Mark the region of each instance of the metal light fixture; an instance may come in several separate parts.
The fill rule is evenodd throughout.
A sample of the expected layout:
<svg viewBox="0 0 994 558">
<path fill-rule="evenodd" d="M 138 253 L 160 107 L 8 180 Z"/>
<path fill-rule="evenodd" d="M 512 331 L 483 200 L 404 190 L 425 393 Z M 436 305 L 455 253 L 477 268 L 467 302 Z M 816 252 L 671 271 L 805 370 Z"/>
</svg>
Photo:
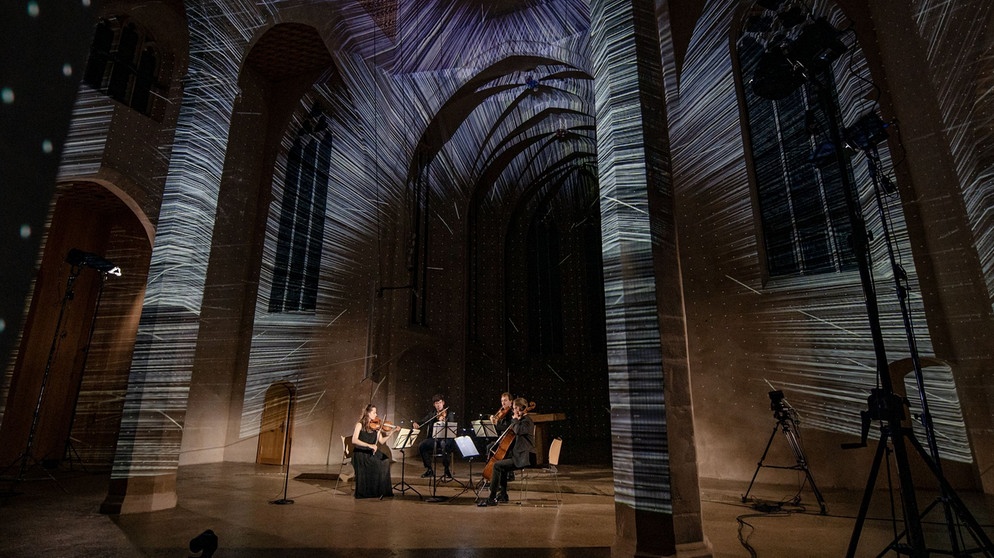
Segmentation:
<svg viewBox="0 0 994 558">
<path fill-rule="evenodd" d="M 73 248 L 69 252 L 65 261 L 75 267 L 89 267 L 107 275 L 122 276 L 121 268 L 100 256 L 92 253 Z"/>
</svg>

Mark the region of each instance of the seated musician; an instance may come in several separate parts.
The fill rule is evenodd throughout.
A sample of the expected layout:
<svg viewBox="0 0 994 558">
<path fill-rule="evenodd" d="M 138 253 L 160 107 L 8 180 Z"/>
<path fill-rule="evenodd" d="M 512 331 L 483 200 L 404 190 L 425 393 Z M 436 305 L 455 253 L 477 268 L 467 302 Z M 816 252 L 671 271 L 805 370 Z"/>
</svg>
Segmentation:
<svg viewBox="0 0 994 558">
<path fill-rule="evenodd" d="M 511 409 L 513 398 L 508 392 L 503 392 L 500 398 L 501 407 L 495 414 L 490 416 L 490 420 L 495 426 L 498 436 L 504 432 L 510 425 L 513 418 Z"/>
<path fill-rule="evenodd" d="M 365 408 L 361 417 L 355 425 L 352 440 L 354 450 L 352 462 L 355 473 L 355 488 L 354 495 L 355 499 L 366 498 L 380 498 L 393 496 L 390 472 L 391 464 L 389 457 L 379 450 L 378 444 L 384 444 L 393 433 L 382 427 L 384 423 L 378 418 L 376 406 L 369 404 Z"/>
<path fill-rule="evenodd" d="M 450 468 L 451 455 L 455 447 L 454 438 L 444 437 L 437 439 L 433 437 L 433 425 L 437 422 L 445 423 L 447 419 L 455 415 L 447 407 L 443 394 L 437 394 L 433 396 L 434 409 L 420 424 L 416 421 L 412 427 L 425 429 L 428 433 L 426 439 L 419 444 L 419 452 L 426 470 L 420 477 L 425 478 L 434 477 L 433 460 L 435 452 L 440 450 L 442 454 L 442 460 L 444 467 L 444 473 L 441 480 L 446 481 L 452 480 Z"/>
<path fill-rule="evenodd" d="M 497 439 L 487 445 L 487 450 L 489 456 L 494 450 L 494 446 L 501 435 L 505 432 L 512 423 L 513 417 L 512 407 L 513 397 L 508 391 L 501 394 L 500 401 L 501 407 L 495 414 L 490 416 L 490 420 L 494 424 L 498 437 Z M 514 481 L 514 473 L 512 470 L 508 476 L 508 481 Z"/>
<path fill-rule="evenodd" d="M 528 416 L 527 411 L 529 404 L 524 398 L 518 398 L 513 401 L 512 410 L 513 414 L 511 424 L 509 428 L 514 435 L 513 442 L 510 449 L 504 458 L 494 463 L 489 499 L 478 502 L 478 506 L 495 506 L 509 501 L 507 493 L 507 482 L 508 474 L 516 469 L 527 467 L 533 465 L 536 459 L 534 444 L 534 436 L 535 426 L 533 420 Z"/>
</svg>

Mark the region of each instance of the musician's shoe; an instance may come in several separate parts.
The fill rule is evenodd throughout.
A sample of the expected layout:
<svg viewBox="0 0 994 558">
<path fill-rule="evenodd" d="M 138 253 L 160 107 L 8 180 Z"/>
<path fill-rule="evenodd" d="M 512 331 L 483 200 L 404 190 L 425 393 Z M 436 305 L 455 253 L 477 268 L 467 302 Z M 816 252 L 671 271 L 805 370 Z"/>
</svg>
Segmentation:
<svg viewBox="0 0 994 558">
<path fill-rule="evenodd" d="M 451 475 L 450 471 L 446 470 L 440 480 L 443 482 L 449 482 L 454 480 L 453 476 Z"/>
<path fill-rule="evenodd" d="M 433 470 L 431 469 L 426 469 L 426 470 L 421 476 L 421 478 L 430 478 L 434 476 Z"/>
<path fill-rule="evenodd" d="M 509 502 L 509 498 L 506 492 L 505 493 L 501 493 L 498 497 L 497 495 L 496 501 L 500 503 L 507 503 Z"/>
<path fill-rule="evenodd" d="M 481 499 L 476 502 L 477 507 L 486 507 L 490 504 L 488 499 Z"/>
</svg>

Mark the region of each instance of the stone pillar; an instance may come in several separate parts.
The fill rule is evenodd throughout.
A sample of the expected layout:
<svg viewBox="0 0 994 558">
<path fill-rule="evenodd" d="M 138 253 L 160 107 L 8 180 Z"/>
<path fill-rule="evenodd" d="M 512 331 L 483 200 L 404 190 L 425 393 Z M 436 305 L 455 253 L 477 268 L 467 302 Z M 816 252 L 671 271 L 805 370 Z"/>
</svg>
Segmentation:
<svg viewBox="0 0 994 558">
<path fill-rule="evenodd" d="M 977 185 L 969 183 L 969 174 L 957 172 L 958 160 L 973 146 L 954 144 L 953 136 L 969 122 L 946 121 L 955 117 L 940 101 L 952 86 L 938 75 L 952 62 L 941 58 L 941 53 L 929 52 L 937 48 L 933 37 L 922 37 L 922 32 L 936 32 L 930 25 L 946 26 L 947 36 L 957 36 L 956 49 L 975 49 L 979 61 L 984 38 L 973 22 L 989 20 L 993 9 L 985 3 L 962 3 L 941 21 L 922 22 L 928 18 L 913 12 L 907 3 L 897 0 L 868 3 L 874 25 L 880 61 L 886 72 L 884 118 L 898 118 L 900 147 L 891 151 L 905 153 L 904 163 L 895 167 L 907 218 L 928 326 L 936 357 L 950 363 L 973 455 L 976 479 L 986 494 L 994 494 L 994 383 L 990 379 L 994 364 L 994 314 L 974 231 L 977 224 L 979 208 L 970 213 L 966 199 L 969 195 L 977 196 Z M 970 66 L 963 71 L 976 71 Z"/>
<path fill-rule="evenodd" d="M 659 37 L 652 0 L 594 0 L 591 4 L 591 25 L 597 128 L 610 398 L 611 404 L 617 533 L 614 555 L 621 556 L 709 555 L 701 520 L 683 302 L 675 223 Z"/>
<path fill-rule="evenodd" d="M 227 20 L 218 16 L 219 7 L 210 0 L 186 2 L 190 30 L 189 61 L 185 89 L 162 200 L 122 418 L 108 495 L 101 507 L 103 513 L 147 512 L 176 506 L 176 478 L 191 375 L 200 326 L 200 316 L 233 100 L 238 92 L 236 84 L 240 53 L 231 50 L 241 44 L 241 35 L 220 26 Z"/>
</svg>

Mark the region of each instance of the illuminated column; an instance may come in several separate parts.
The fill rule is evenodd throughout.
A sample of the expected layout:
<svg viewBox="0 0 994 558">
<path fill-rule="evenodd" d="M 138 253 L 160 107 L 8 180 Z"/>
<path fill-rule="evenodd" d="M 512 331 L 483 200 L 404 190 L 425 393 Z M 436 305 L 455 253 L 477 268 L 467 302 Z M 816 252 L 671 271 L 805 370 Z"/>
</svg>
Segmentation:
<svg viewBox="0 0 994 558">
<path fill-rule="evenodd" d="M 602 242 L 612 427 L 617 534 L 615 555 L 670 556 L 680 552 L 708 556 L 701 523 L 682 293 L 677 246 L 658 30 L 652 0 L 594 0 L 590 5 L 602 219 Z"/>
<path fill-rule="evenodd" d="M 895 167 L 904 205 L 920 282 L 920 288 L 935 356 L 951 364 L 965 424 L 974 459 L 974 470 L 986 495 L 994 494 L 994 382 L 990 381 L 994 363 L 994 317 L 991 266 L 983 261 L 991 255 L 978 242 L 984 242 L 984 215 L 990 211 L 989 179 L 969 175 L 968 153 L 981 150 L 969 130 L 990 129 L 991 121 L 984 122 L 972 96 L 961 108 L 955 100 L 962 81 L 948 76 L 990 76 L 990 55 L 978 55 L 991 41 L 973 21 L 990 21 L 992 9 L 979 3 L 951 3 L 925 16 L 903 2 L 892 0 L 868 3 L 881 62 L 886 71 L 888 109 L 900 124 L 900 131 L 891 135 L 899 139 L 904 164 Z M 965 53 L 957 59 L 946 58 L 952 50 Z M 977 92 L 988 88 L 975 85 Z"/>
<path fill-rule="evenodd" d="M 218 7 L 208 0 L 186 3 L 189 28 L 189 67 L 156 232 L 146 290 L 129 379 L 108 496 L 100 508 L 103 513 L 126 513 L 150 511 L 176 506 L 175 480 L 204 290 L 231 111 L 235 96 L 240 53 L 234 51 L 242 42 L 235 29 L 219 27 L 229 21 L 233 27 L 250 23 L 233 21 L 236 16 L 219 17 Z"/>
</svg>

